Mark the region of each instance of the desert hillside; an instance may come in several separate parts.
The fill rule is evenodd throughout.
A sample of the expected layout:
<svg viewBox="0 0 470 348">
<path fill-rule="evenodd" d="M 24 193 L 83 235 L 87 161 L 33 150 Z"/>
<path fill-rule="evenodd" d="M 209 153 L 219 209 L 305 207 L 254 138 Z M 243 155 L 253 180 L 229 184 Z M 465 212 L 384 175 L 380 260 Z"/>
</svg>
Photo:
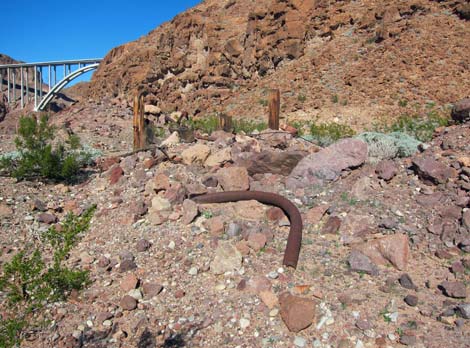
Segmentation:
<svg viewBox="0 0 470 348">
<path fill-rule="evenodd" d="M 238 117 L 258 117 L 263 115 L 263 106 L 268 88 L 279 88 L 282 94 L 283 116 L 292 119 L 319 116 L 324 119 L 335 117 L 340 121 L 354 125 L 368 125 L 372 119 L 422 111 L 426 104 L 442 106 L 468 96 L 470 89 L 469 67 L 470 27 L 468 23 L 468 3 L 464 1 L 430 1 L 426 0 L 406 1 L 389 0 L 383 1 L 247 1 L 239 0 L 216 1 L 208 0 L 168 22 L 138 40 L 113 49 L 95 74 L 89 88 L 89 95 L 97 99 L 107 96 L 129 99 L 137 91 L 145 91 L 147 102 L 157 105 L 164 111 L 186 110 L 193 115 L 205 115 L 219 111 Z"/>
</svg>

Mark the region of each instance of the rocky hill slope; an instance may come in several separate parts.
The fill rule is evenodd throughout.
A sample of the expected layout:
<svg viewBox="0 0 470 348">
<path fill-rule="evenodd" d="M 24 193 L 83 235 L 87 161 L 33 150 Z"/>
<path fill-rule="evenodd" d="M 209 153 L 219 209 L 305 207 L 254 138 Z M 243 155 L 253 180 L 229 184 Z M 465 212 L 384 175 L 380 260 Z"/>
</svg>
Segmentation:
<svg viewBox="0 0 470 348">
<path fill-rule="evenodd" d="M 467 51 L 470 44 L 470 26 L 468 20 L 468 2 L 464 1 L 395 0 L 377 1 L 288 1 L 268 0 L 256 1 L 232 0 L 220 1 L 208 0 L 174 18 L 138 40 L 113 49 L 105 58 L 99 69 L 94 75 L 87 94 L 97 99 L 109 96 L 130 100 L 136 91 L 145 91 L 147 102 L 157 105 L 164 111 L 185 110 L 194 115 L 222 111 L 234 116 L 254 117 L 262 115 L 268 88 L 279 88 L 282 94 L 283 116 L 290 118 L 334 117 L 345 123 L 362 125 L 370 123 L 371 118 L 395 116 L 407 112 L 419 112 L 426 103 L 442 106 L 468 96 L 470 88 L 470 58 Z"/>
</svg>

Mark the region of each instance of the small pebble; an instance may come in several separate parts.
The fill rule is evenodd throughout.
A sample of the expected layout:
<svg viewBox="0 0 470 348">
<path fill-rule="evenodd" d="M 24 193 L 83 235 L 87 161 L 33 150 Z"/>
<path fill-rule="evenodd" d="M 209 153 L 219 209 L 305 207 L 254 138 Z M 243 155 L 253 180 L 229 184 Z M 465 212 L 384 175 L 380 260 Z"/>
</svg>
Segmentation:
<svg viewBox="0 0 470 348">
<path fill-rule="evenodd" d="M 198 268 L 196 267 L 191 267 L 189 271 L 188 272 L 190 275 L 195 276 L 198 274 Z"/>
<path fill-rule="evenodd" d="M 302 337 L 296 336 L 294 339 L 294 345 L 298 347 L 305 347 L 307 343 L 307 341 L 306 339 Z"/>
<path fill-rule="evenodd" d="M 250 321 L 248 319 L 244 318 L 243 318 L 239 320 L 240 328 L 243 330 L 250 326 Z"/>
</svg>

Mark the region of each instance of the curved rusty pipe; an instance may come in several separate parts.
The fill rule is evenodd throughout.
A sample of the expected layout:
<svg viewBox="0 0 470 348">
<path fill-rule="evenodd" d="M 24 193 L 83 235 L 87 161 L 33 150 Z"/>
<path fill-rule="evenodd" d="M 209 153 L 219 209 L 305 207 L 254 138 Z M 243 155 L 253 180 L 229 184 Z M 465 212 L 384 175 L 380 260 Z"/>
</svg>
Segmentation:
<svg viewBox="0 0 470 348">
<path fill-rule="evenodd" d="M 276 206 L 282 209 L 290 220 L 290 230 L 284 255 L 283 264 L 290 267 L 296 268 L 297 266 L 300 251 L 302 236 L 302 220 L 300 212 L 294 204 L 287 199 L 279 195 L 271 193 L 258 191 L 227 191 L 229 192 L 212 193 L 190 198 L 197 203 L 222 203 L 239 201 L 254 200 L 258 201 L 262 203 Z"/>
</svg>

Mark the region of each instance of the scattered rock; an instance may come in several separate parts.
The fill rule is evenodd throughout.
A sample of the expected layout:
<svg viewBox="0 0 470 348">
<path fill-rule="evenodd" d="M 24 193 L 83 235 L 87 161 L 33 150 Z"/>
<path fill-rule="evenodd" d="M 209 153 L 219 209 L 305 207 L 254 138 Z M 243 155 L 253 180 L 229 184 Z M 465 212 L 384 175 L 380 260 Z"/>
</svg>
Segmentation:
<svg viewBox="0 0 470 348">
<path fill-rule="evenodd" d="M 456 103 L 453 107 L 451 112 L 451 116 L 454 121 L 458 123 L 463 123 L 470 122 L 470 98 L 466 98 Z M 470 12 L 468 4 L 467 3 L 467 8 L 466 12 L 468 17 Z"/>
<path fill-rule="evenodd" d="M 120 305 L 123 310 L 131 311 L 137 308 L 137 300 L 131 296 L 127 295 L 126 295 L 121 299 L 120 304 Z"/>
<path fill-rule="evenodd" d="M 163 289 L 163 287 L 161 284 L 149 282 L 147 282 L 142 285 L 142 289 L 145 296 L 151 298 L 158 295 Z"/>
<path fill-rule="evenodd" d="M 398 168 L 393 160 L 384 160 L 380 162 L 379 162 L 376 167 L 376 172 L 379 178 L 381 178 L 387 181 L 391 180 L 398 172 Z"/>
<path fill-rule="evenodd" d="M 408 304 L 408 305 L 413 307 L 417 306 L 418 302 L 418 297 L 414 295 L 408 295 L 404 298 L 404 302 Z"/>
<path fill-rule="evenodd" d="M 220 166 L 227 162 L 231 161 L 232 157 L 231 156 L 231 147 L 227 147 L 215 153 L 210 155 L 206 160 L 204 164 L 207 167 L 213 167 Z"/>
<path fill-rule="evenodd" d="M 292 332 L 298 332 L 309 327 L 312 324 L 315 317 L 315 303 L 312 299 L 297 297 L 286 292 L 279 295 L 280 311 L 281 317 L 288 329 Z"/>
<path fill-rule="evenodd" d="M 5 218 L 9 217 L 13 214 L 13 210 L 8 206 L 5 204 L 0 203 L 0 218 Z"/>
<path fill-rule="evenodd" d="M 395 234 L 372 240 L 368 242 L 353 245 L 353 249 L 357 250 L 370 258 L 373 263 L 380 265 L 385 265 L 390 263 L 398 269 L 402 270 L 406 269 L 410 252 L 408 236 L 403 234 Z"/>
<path fill-rule="evenodd" d="M 286 151 L 281 151 L 283 152 L 275 151 L 264 151 L 260 153 L 256 153 L 242 152 L 235 160 L 236 165 L 245 167 L 250 175 L 266 173 L 280 174 L 285 176 L 289 175 L 301 159 L 305 157 L 308 153 L 301 151 Z"/>
<path fill-rule="evenodd" d="M 413 282 L 410 276 L 406 273 L 405 273 L 401 275 L 399 279 L 399 282 L 401 286 L 407 289 L 416 290 L 417 288 L 415 284 Z"/>
<path fill-rule="evenodd" d="M 336 234 L 339 230 L 340 229 L 342 220 L 339 217 L 335 216 L 331 216 L 327 221 L 323 227 L 322 226 L 321 234 Z"/>
<path fill-rule="evenodd" d="M 466 298 L 467 296 L 467 292 L 465 284 L 461 282 L 455 281 L 445 281 L 439 285 L 444 294 L 445 295 L 449 297 L 456 298 Z"/>
<path fill-rule="evenodd" d="M 165 198 L 159 196 L 155 196 L 152 200 L 151 207 L 152 208 L 150 208 L 152 212 L 167 211 L 171 209 L 171 204 L 169 200 Z"/>
<path fill-rule="evenodd" d="M 250 248 L 251 248 L 256 252 L 257 252 L 266 245 L 267 241 L 266 235 L 263 233 L 251 233 L 248 237 L 247 241 Z"/>
<path fill-rule="evenodd" d="M 322 218 L 327 211 L 330 205 L 326 204 L 322 204 L 308 210 L 306 214 L 305 215 L 305 221 L 308 223 L 313 224 L 317 224 Z"/>
<path fill-rule="evenodd" d="M 140 239 L 137 243 L 136 246 L 136 250 L 139 252 L 144 252 L 148 250 L 151 246 L 151 244 L 148 240 L 144 239 Z"/>
<path fill-rule="evenodd" d="M 249 189 L 249 179 L 247 170 L 243 167 L 230 167 L 226 168 L 221 168 L 217 173 L 217 178 L 219 183 L 222 187 L 224 191 L 245 191 Z"/>
<path fill-rule="evenodd" d="M 49 224 L 57 223 L 58 219 L 55 215 L 48 213 L 42 213 L 38 215 L 38 221 L 42 223 Z"/>
<path fill-rule="evenodd" d="M 182 222 L 185 224 L 189 224 L 195 219 L 199 212 L 198 207 L 198 206 L 194 201 L 187 199 L 183 201 L 183 213 Z"/>
<path fill-rule="evenodd" d="M 240 269 L 242 262 L 242 256 L 238 249 L 229 242 L 220 242 L 218 247 L 215 252 L 215 257 L 210 265 L 210 269 L 214 274 L 219 275 L 225 273 L 225 272 L 236 271 Z"/>
<path fill-rule="evenodd" d="M 377 276 L 379 273 L 377 266 L 373 264 L 369 258 L 361 253 L 355 250 L 353 250 L 349 256 L 348 258 L 348 262 L 352 271 L 359 272 L 364 272 L 371 275 Z"/>
<path fill-rule="evenodd" d="M 190 147 L 188 148 L 181 153 L 182 162 L 187 165 L 196 164 L 203 165 L 206 160 L 211 152 L 210 148 L 206 145 L 201 144 L 197 144 Z"/>
<path fill-rule="evenodd" d="M 427 183 L 440 184 L 445 184 L 448 180 L 448 179 L 456 176 L 456 173 L 454 169 L 447 166 L 441 162 L 429 157 L 419 157 L 413 159 L 414 169 L 420 178 Z"/>
<path fill-rule="evenodd" d="M 136 288 L 138 284 L 139 280 L 138 279 L 134 274 L 130 273 L 130 274 L 125 275 L 120 284 L 121 289 L 127 292 Z"/>
<path fill-rule="evenodd" d="M 465 319 L 470 319 L 470 303 L 460 303 L 462 304 L 458 304 L 457 309 L 458 313 Z"/>
<path fill-rule="evenodd" d="M 110 168 L 109 173 L 109 181 L 111 185 L 113 185 L 119 182 L 120 178 L 124 175 L 124 170 L 118 165 L 114 165 Z"/>
</svg>

